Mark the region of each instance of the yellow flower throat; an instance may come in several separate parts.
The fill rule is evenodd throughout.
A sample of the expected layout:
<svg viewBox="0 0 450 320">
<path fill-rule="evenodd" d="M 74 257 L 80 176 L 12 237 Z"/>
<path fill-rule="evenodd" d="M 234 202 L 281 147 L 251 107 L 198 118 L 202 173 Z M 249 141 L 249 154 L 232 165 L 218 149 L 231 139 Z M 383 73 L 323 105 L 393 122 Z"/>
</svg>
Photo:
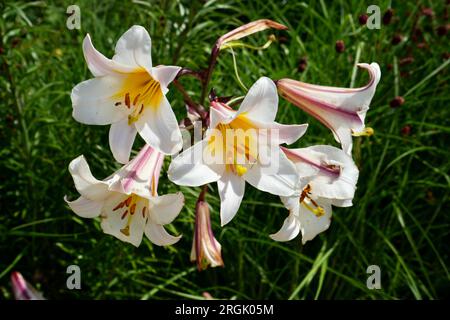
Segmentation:
<svg viewBox="0 0 450 320">
<path fill-rule="evenodd" d="M 217 152 L 223 156 L 223 160 L 227 170 L 232 172 L 240 176 L 244 175 L 248 171 L 248 166 L 253 164 L 257 161 L 256 129 L 245 115 L 240 115 L 228 124 L 218 124 L 212 134 L 208 142 L 211 153 L 215 154 Z"/>
<path fill-rule="evenodd" d="M 156 108 L 160 105 L 163 95 L 161 88 L 160 83 L 153 78 L 144 68 L 138 68 L 133 72 L 126 75 L 119 91 L 114 95 L 113 99 L 120 99 L 115 103 L 115 107 L 125 105 L 131 112 L 128 116 L 128 124 L 130 125 L 138 120 L 145 108 L 150 107 Z"/>
</svg>

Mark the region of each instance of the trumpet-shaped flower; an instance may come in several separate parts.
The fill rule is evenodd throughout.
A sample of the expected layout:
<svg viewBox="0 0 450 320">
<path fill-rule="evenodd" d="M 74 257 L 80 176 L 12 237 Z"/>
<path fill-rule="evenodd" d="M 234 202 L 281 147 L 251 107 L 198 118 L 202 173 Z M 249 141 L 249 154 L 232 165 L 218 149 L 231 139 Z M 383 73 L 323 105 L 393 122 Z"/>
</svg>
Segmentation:
<svg viewBox="0 0 450 320">
<path fill-rule="evenodd" d="M 315 85 L 289 79 L 282 79 L 277 82 L 278 92 L 287 100 L 313 116 L 332 131 L 336 140 L 341 143 L 342 148 L 347 154 L 351 154 L 352 144 L 352 135 L 369 135 L 373 132 L 370 128 L 366 128 L 364 123 L 366 114 L 381 76 L 381 72 L 378 63 L 369 64 L 363 63 L 357 66 L 368 70 L 370 78 L 369 82 L 366 86 L 359 88 L 339 88 Z"/>
<path fill-rule="evenodd" d="M 355 190 L 359 172 L 352 159 L 342 150 L 331 146 L 319 145 L 306 148 L 293 149 L 282 148 L 288 158 L 295 163 L 300 178 L 296 195 L 289 197 L 281 197 L 282 202 L 290 212 L 281 229 L 276 233 L 271 235 L 271 238 L 277 241 L 288 241 L 296 237 L 301 230 L 303 243 L 312 239 L 318 234 L 328 229 L 331 221 L 332 211 L 332 206 L 345 207 L 351 206 Z"/>
<path fill-rule="evenodd" d="M 100 217 L 103 231 L 125 242 L 131 243 L 136 247 L 140 245 L 144 232 L 150 241 L 157 245 L 164 246 L 176 243 L 182 236 L 176 237 L 168 234 L 163 225 L 171 223 L 180 212 L 184 204 L 184 198 L 182 193 L 170 194 L 158 196 L 157 189 L 161 167 L 165 156 L 148 145 L 145 145 L 135 158 L 108 178 L 102 181 L 98 180 L 92 176 L 88 165 L 84 157 L 80 156 L 72 161 L 69 166 L 69 170 L 72 176 L 77 190 L 81 196 L 76 200 L 67 202 L 70 208 L 79 216 L 85 218 L 91 218 Z"/>
<path fill-rule="evenodd" d="M 306 130 L 307 125 L 284 125 L 274 122 L 278 106 L 278 97 L 275 84 L 268 78 L 262 77 L 252 86 L 237 112 L 224 103 L 213 102 L 210 111 L 210 126 L 203 139 L 172 160 L 168 174 L 170 180 L 180 185 L 197 186 L 217 181 L 221 202 L 220 213 L 222 226 L 227 224 L 234 216 L 238 210 L 243 197 L 246 181 L 259 190 L 282 196 L 290 196 L 294 191 L 298 176 L 293 165 L 278 146 L 284 143 L 291 144 L 302 136 Z"/>
<path fill-rule="evenodd" d="M 116 45 L 115 54 L 111 60 L 107 58 L 93 47 L 89 34 L 85 38 L 83 44 L 83 51 L 88 67 L 95 78 L 79 83 L 72 91 L 73 118 L 84 124 L 101 125 L 111 124 L 109 135 L 110 147 L 114 157 L 120 164 L 128 162 L 137 131 L 145 142 L 165 154 L 174 154 L 182 148 L 182 138 L 175 115 L 166 97 L 167 87 L 173 80 L 181 68 L 174 66 L 161 66 L 153 67 L 151 53 L 151 38 L 145 29 L 140 26 L 133 26 L 121 36 Z"/>
<path fill-rule="evenodd" d="M 221 246 L 214 236 L 211 226 L 210 213 L 208 205 L 204 200 L 198 200 L 196 207 L 196 213 L 194 237 L 191 253 L 191 261 L 196 261 L 197 263 L 198 270 L 205 270 L 209 264 L 211 267 L 224 266 L 221 254 Z"/>
</svg>

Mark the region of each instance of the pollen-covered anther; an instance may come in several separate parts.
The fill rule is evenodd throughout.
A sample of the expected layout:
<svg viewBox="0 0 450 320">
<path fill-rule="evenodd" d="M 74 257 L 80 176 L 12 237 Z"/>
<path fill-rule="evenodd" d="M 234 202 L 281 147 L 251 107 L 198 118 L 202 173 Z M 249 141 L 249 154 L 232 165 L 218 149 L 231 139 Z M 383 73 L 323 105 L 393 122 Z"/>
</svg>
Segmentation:
<svg viewBox="0 0 450 320">
<path fill-rule="evenodd" d="M 301 205 L 302 205 L 318 217 L 324 216 L 325 212 L 325 211 L 321 206 L 317 204 L 317 202 L 310 197 L 311 190 L 311 186 L 308 184 L 303 190 L 299 201 Z M 309 201 L 312 205 L 306 203 L 305 199 L 308 199 Z"/>
<path fill-rule="evenodd" d="M 130 99 L 130 95 L 131 94 L 127 93 L 125 95 L 125 104 L 129 110 L 131 108 Z"/>
<path fill-rule="evenodd" d="M 136 204 L 135 203 L 131 205 L 130 209 L 130 213 L 132 216 L 135 212 L 136 208 Z"/>
<path fill-rule="evenodd" d="M 356 137 L 361 136 L 372 136 L 374 133 L 374 129 L 370 127 L 365 127 L 363 131 L 359 132 L 353 132 L 352 130 L 352 135 Z"/>
<path fill-rule="evenodd" d="M 145 218 L 147 213 L 147 207 L 143 207 L 142 211 L 142 215 L 144 219 Z"/>
<path fill-rule="evenodd" d="M 236 165 L 235 168 L 237 175 L 240 176 L 244 175 L 247 172 L 247 168 L 241 165 Z"/>
<path fill-rule="evenodd" d="M 120 230 L 120 232 L 126 236 L 129 236 L 130 234 L 129 229 L 129 225 L 126 226 L 126 227 Z"/>
</svg>

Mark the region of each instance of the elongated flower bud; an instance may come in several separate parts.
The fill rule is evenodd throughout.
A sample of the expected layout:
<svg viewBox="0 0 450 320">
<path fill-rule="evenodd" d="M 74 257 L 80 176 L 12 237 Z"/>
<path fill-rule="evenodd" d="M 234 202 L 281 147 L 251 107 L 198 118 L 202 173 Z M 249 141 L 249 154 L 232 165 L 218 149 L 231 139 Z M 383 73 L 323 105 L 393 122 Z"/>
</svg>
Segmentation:
<svg viewBox="0 0 450 320">
<path fill-rule="evenodd" d="M 217 43 L 217 47 L 220 48 L 225 44 L 232 41 L 238 40 L 242 38 L 250 35 L 270 28 L 280 30 L 284 30 L 289 28 L 283 25 L 268 19 L 259 19 L 261 20 L 254 21 L 237 28 L 229 32 L 218 39 Z"/>
<path fill-rule="evenodd" d="M 197 261 L 197 266 L 199 271 L 204 270 L 210 265 L 213 267 L 222 266 L 224 265 L 221 254 L 221 245 L 215 238 L 211 227 L 210 214 L 209 208 L 207 202 L 199 199 L 196 206 L 196 212 L 195 227 L 193 243 L 191 254 L 191 261 Z"/>
<path fill-rule="evenodd" d="M 13 272 L 11 275 L 11 282 L 14 295 L 16 300 L 45 300 L 41 293 L 39 292 L 30 284 L 24 279 L 20 272 Z"/>
</svg>

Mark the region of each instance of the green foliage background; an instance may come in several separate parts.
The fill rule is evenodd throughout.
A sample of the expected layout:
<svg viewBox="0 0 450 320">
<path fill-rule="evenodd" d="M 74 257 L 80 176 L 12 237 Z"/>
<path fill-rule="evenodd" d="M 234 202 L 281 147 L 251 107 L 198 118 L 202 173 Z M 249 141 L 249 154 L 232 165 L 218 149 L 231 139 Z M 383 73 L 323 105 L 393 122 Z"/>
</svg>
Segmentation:
<svg viewBox="0 0 450 320">
<path fill-rule="evenodd" d="M 430 299 L 449 297 L 449 148 L 448 35 L 438 36 L 435 28 L 448 23 L 446 1 L 380 1 L 382 13 L 391 5 L 395 10 L 394 20 L 377 31 L 358 25 L 358 17 L 373 1 L 102 1 L 79 0 L 46 2 L 5 1 L 1 3 L 0 108 L 0 298 L 12 299 L 8 274 L 17 269 L 48 298 L 119 299 L 161 299 L 184 298 L 201 299 L 205 290 L 216 298 L 271 299 Z M 276 79 L 287 77 L 324 85 L 349 86 L 358 50 L 362 62 L 378 62 L 382 70 L 382 78 L 367 117 L 367 125 L 374 128 L 375 136 L 355 139 L 354 158 L 361 171 L 353 208 L 335 208 L 333 222 L 329 230 L 302 247 L 299 239 L 286 243 L 273 242 L 267 235 L 278 230 L 287 214 L 277 197 L 247 187 L 245 199 L 235 219 L 223 229 L 219 227 L 218 200 L 214 185 L 206 200 L 211 204 L 214 231 L 223 248 L 225 267 L 198 272 L 189 259 L 192 237 L 195 202 L 200 189 L 181 188 L 186 198 L 186 206 L 170 228 L 171 233 L 183 233 L 183 238 L 177 245 L 167 248 L 155 247 L 147 240 L 137 249 L 101 232 L 98 221 L 80 219 L 68 209 L 63 200 L 63 195 L 77 196 L 67 166 L 72 159 L 81 154 L 85 155 L 95 176 L 102 179 L 118 168 L 108 148 L 108 127 L 80 125 L 71 116 L 70 91 L 74 85 L 91 77 L 82 55 L 82 38 L 89 32 L 96 47 L 107 56 L 112 56 L 116 39 L 133 24 L 143 25 L 152 35 L 154 64 L 175 64 L 197 70 L 205 68 L 212 45 L 219 36 L 244 23 L 261 18 L 269 18 L 289 26 L 289 30 L 276 33 L 280 41 L 263 51 L 235 49 L 240 76 L 248 87 L 262 75 Z M 296 143 L 296 148 L 317 144 L 336 144 L 329 130 L 287 102 L 281 100 L 277 120 L 282 123 L 311 123 L 306 136 Z M 221 96 L 245 94 L 236 81 L 231 53 L 221 53 L 211 84 Z M 66 267 L 73 264 L 80 265 L 82 272 L 82 290 L 66 289 Z M 66 7 L 75 3 L 81 8 L 81 30 L 67 30 L 66 25 Z M 379 265 L 382 273 L 382 290 L 368 290 L 366 268 L 373 264 Z M 173 86 L 168 96 L 180 120 L 184 115 L 182 95 Z M 195 79 L 187 77 L 180 80 L 194 98 L 199 98 L 199 86 Z M 250 45 L 263 45 L 269 35 L 270 30 L 244 39 Z M 180 189 L 162 176 L 160 186 L 161 194 Z M 403 95 L 405 103 L 394 110 L 388 103 L 397 95 Z M 333 47 L 338 39 L 344 40 L 347 49 L 341 55 Z M 307 56 L 307 68 L 302 73 L 297 70 L 299 59 Z M 367 74 L 358 71 L 355 86 L 367 82 Z M 401 44 L 393 45 L 391 40 L 396 33 L 405 37 Z M 433 8 L 433 18 L 420 13 L 423 7 Z M 413 57 L 414 61 L 406 65 L 404 57 Z M 415 42 L 416 29 L 423 33 Z"/>
</svg>

